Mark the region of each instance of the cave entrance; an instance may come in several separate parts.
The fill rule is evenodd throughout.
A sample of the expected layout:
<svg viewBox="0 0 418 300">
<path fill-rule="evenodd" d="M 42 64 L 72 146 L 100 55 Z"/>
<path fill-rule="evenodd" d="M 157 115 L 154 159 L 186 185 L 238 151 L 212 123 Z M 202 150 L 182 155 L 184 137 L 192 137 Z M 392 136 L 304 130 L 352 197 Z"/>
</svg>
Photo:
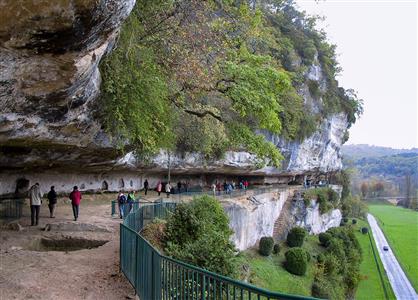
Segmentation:
<svg viewBox="0 0 418 300">
<path fill-rule="evenodd" d="M 108 183 L 105 181 L 102 182 L 102 187 L 101 188 L 102 190 L 107 191 L 108 189 Z"/>
</svg>

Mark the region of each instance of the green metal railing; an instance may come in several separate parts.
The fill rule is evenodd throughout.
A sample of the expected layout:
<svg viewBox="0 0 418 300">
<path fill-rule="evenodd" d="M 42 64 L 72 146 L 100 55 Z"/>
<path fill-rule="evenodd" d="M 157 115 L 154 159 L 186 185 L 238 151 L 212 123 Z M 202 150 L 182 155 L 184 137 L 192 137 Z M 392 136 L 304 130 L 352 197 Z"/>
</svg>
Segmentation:
<svg viewBox="0 0 418 300">
<path fill-rule="evenodd" d="M 11 220 L 21 218 L 24 204 L 24 199 L 3 199 L 1 200 L 0 201 L 0 218 L 3 219 L 7 219 Z"/>
<path fill-rule="evenodd" d="M 155 218 L 165 219 L 175 208 L 177 203 L 165 203 L 161 202 L 153 204 L 142 205 L 136 210 L 128 215 L 120 226 L 120 268 L 135 289 L 141 300 L 192 299 L 214 300 L 219 299 L 244 299 L 248 300 L 255 299 L 316 299 L 314 298 L 272 292 L 217 274 L 208 271 L 161 254 L 145 239 L 139 233 L 143 227 Z"/>
</svg>

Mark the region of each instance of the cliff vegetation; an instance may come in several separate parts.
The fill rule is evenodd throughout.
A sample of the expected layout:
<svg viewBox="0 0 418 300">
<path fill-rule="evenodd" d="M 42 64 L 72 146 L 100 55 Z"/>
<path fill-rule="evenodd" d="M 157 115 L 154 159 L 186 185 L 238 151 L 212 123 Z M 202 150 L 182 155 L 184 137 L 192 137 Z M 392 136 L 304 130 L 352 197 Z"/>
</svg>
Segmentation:
<svg viewBox="0 0 418 300">
<path fill-rule="evenodd" d="M 265 130 L 279 135 L 288 140 L 302 140 L 313 133 L 324 119 L 333 114 L 341 112 L 346 113 L 350 126 L 362 112 L 361 102 L 353 91 L 340 87 L 335 77 L 341 71 L 336 59 L 335 46 L 328 42 L 325 33 L 314 28 L 317 20 L 298 11 L 292 0 L 278 1 L 258 1 L 254 4 L 244 1 L 222 0 L 201 1 L 195 0 L 158 0 L 154 1 L 138 0 L 133 12 L 123 26 L 113 52 L 101 62 L 102 81 L 101 115 L 106 128 L 118 141 L 123 149 L 128 143 L 141 157 L 153 154 L 164 148 L 179 152 L 199 152 L 210 158 L 220 158 L 226 150 L 245 150 L 258 155 L 261 163 L 267 163 L 278 166 L 283 157 L 275 145 L 268 141 L 258 132 Z M 319 69 L 321 79 L 309 79 L 307 75 L 312 67 Z M 308 90 L 315 103 L 308 105 L 302 94 L 303 89 Z"/>
</svg>

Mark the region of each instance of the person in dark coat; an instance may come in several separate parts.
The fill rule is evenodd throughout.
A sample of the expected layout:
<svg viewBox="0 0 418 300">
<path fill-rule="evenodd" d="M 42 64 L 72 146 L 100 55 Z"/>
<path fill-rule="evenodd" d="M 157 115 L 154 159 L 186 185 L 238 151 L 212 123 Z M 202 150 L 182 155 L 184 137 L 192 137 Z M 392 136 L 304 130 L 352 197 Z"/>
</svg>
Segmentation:
<svg viewBox="0 0 418 300">
<path fill-rule="evenodd" d="M 57 205 L 57 194 L 54 189 L 54 186 L 51 186 L 51 188 L 48 194 L 47 195 L 48 201 L 49 201 L 48 205 L 50 213 L 50 218 L 55 218 L 54 214 L 56 203 Z"/>
<path fill-rule="evenodd" d="M 177 184 L 178 192 L 179 193 L 181 193 L 182 182 L 181 184 L 180 180 Z"/>
<path fill-rule="evenodd" d="M 144 190 L 146 196 L 147 194 L 147 192 L 149 188 L 149 184 L 147 179 L 145 179 L 144 184 Z"/>
</svg>

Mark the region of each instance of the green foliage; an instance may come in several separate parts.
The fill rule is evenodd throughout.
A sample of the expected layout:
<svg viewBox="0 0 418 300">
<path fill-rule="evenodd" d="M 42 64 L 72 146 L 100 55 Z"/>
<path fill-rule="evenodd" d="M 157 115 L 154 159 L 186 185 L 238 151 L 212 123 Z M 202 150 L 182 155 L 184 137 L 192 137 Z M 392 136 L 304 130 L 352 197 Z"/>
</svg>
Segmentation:
<svg viewBox="0 0 418 300">
<path fill-rule="evenodd" d="M 297 275 L 302 276 L 306 273 L 307 267 L 307 258 L 306 251 L 300 247 L 296 247 L 289 250 L 285 253 L 286 260 L 285 265 L 286 270 L 293 274 Z"/>
<path fill-rule="evenodd" d="M 319 204 L 319 209 L 321 213 L 322 214 L 323 214 L 329 211 L 338 205 L 339 200 L 339 196 L 338 195 L 335 191 L 330 188 L 314 188 L 316 189 L 311 189 L 305 192 L 304 194 L 304 198 L 305 204 L 310 202 L 308 201 L 312 200 L 316 200 Z"/>
<path fill-rule="evenodd" d="M 300 227 L 293 227 L 289 232 L 287 236 L 287 243 L 289 246 L 290 247 L 302 247 L 304 240 L 307 234 L 306 230 L 304 228 Z"/>
<path fill-rule="evenodd" d="M 277 242 L 276 244 L 274 244 L 273 250 L 273 254 L 277 254 L 276 255 L 280 253 L 280 246 Z"/>
<path fill-rule="evenodd" d="M 318 236 L 320 244 L 325 247 L 327 247 L 328 246 L 330 241 L 332 237 L 331 234 L 324 232 L 325 233 L 320 233 Z"/>
<path fill-rule="evenodd" d="M 102 114 L 107 131 L 120 141 L 121 148 L 128 140 L 142 155 L 155 153 L 161 148 L 169 146 L 172 139 L 170 128 L 171 121 L 170 105 L 166 100 L 169 93 L 165 75 L 163 69 L 158 65 L 155 53 L 150 49 L 143 47 L 131 47 L 132 43 L 139 38 L 135 33 L 141 25 L 135 17 L 131 17 L 123 26 L 119 39 L 117 48 L 113 51 L 111 56 L 106 57 L 101 63 L 102 79 Z M 142 61 L 139 65 L 138 60 Z"/>
<path fill-rule="evenodd" d="M 345 218 L 349 217 L 360 218 L 364 218 L 366 215 L 368 209 L 366 203 L 357 196 L 350 196 L 345 199 L 345 200 L 342 205 L 342 213 Z"/>
<path fill-rule="evenodd" d="M 166 246 L 165 250 L 168 255 L 178 259 L 220 274 L 231 276 L 235 273 L 234 257 L 234 247 L 229 239 L 232 233 L 229 227 L 229 220 L 223 209 L 217 200 L 208 196 L 203 196 L 198 198 L 194 198 L 190 203 L 178 205 L 173 214 L 167 221 L 166 240 Z"/>
<path fill-rule="evenodd" d="M 260 239 L 259 246 L 259 253 L 264 256 L 270 256 L 273 250 L 274 245 L 274 241 L 272 237 L 263 237 Z"/>
<path fill-rule="evenodd" d="M 332 283 L 340 287 L 345 296 L 343 298 L 350 298 L 353 296 L 358 285 L 360 276 L 359 269 L 362 258 L 362 254 L 361 247 L 351 227 L 343 227 L 331 228 L 326 232 L 327 236 L 323 235 L 321 237 L 327 244 L 326 250 L 320 260 L 323 265 L 323 269 L 315 276 L 315 280 L 313 288 L 318 295 L 323 292 L 322 287 Z"/>
</svg>

